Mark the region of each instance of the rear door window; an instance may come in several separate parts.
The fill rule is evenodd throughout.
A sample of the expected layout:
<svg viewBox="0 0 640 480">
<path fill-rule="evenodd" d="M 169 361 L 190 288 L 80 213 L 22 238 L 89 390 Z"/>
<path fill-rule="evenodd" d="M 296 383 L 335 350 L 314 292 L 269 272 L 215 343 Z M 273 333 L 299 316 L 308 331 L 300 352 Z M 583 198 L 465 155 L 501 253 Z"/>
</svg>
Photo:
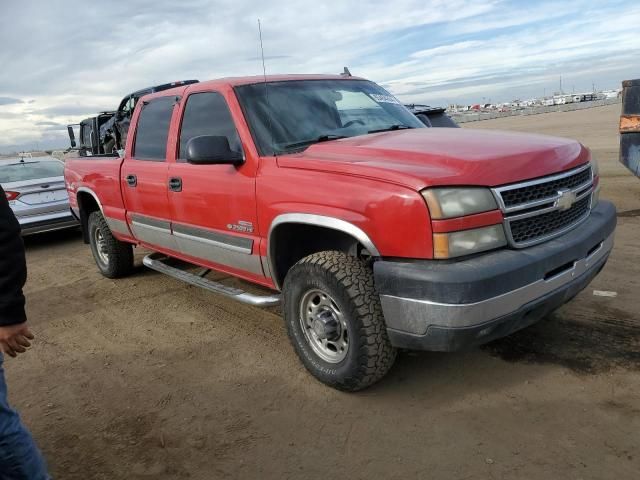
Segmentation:
<svg viewBox="0 0 640 480">
<path fill-rule="evenodd" d="M 224 97 L 217 92 L 194 93 L 188 97 L 182 122 L 180 136 L 179 161 L 186 162 L 187 144 L 192 138 L 203 135 L 220 136 L 227 137 L 231 149 L 238 152 L 242 151 L 241 143 L 230 112 Z"/>
<path fill-rule="evenodd" d="M 157 161 L 165 161 L 166 157 L 167 140 L 175 99 L 174 95 L 169 97 L 162 97 L 154 99 L 144 104 L 138 120 L 135 139 L 133 157 L 137 159 Z"/>
</svg>

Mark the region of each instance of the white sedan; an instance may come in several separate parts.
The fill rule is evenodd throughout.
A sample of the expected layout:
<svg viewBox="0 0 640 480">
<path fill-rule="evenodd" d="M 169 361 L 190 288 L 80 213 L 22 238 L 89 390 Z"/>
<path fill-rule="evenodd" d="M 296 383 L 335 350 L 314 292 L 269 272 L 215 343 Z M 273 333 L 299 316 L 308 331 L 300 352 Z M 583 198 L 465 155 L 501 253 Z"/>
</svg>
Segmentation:
<svg viewBox="0 0 640 480">
<path fill-rule="evenodd" d="M 71 212 L 63 175 L 64 163 L 52 157 L 0 159 L 0 183 L 5 191 L 7 199 L 21 226 L 23 235 L 74 227 L 78 227 L 78 222 Z"/>
</svg>

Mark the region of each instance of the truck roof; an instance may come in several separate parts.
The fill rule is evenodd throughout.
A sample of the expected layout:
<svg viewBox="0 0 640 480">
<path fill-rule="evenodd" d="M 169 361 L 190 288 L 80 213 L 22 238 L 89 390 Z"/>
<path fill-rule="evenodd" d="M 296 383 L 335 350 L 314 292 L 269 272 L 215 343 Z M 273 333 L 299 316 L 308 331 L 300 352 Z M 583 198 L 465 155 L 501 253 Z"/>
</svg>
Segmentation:
<svg viewBox="0 0 640 480">
<path fill-rule="evenodd" d="M 147 87 L 128 94 L 125 98 L 132 97 L 139 97 L 144 95 L 148 93 L 153 93 L 170 89 L 178 87 L 182 87 L 188 85 L 199 83 L 199 81 L 194 79 L 192 80 L 186 80 L 176 81 L 165 84 L 155 86 L 151 87 Z"/>
<path fill-rule="evenodd" d="M 261 75 L 251 76 L 221 78 L 203 82 L 205 85 L 222 83 L 232 86 L 261 83 L 265 81 L 270 82 L 283 81 L 306 80 L 362 80 L 362 78 L 352 76 L 321 74 L 279 74 L 277 75 L 269 75 L 265 76 Z"/>
<path fill-rule="evenodd" d="M 261 75 L 237 77 L 227 77 L 200 82 L 194 85 L 188 85 L 188 87 L 198 88 L 203 87 L 228 86 L 233 87 L 243 85 L 256 84 L 264 82 L 273 82 L 303 80 L 364 80 L 363 78 L 354 76 L 321 74 L 279 74 L 277 75 L 269 75 L 265 76 Z M 155 92 L 161 96 L 176 93 L 183 91 L 186 85 L 180 85 L 176 87 L 159 92 Z M 155 96 L 154 92 L 144 96 L 141 98 L 151 97 Z"/>
</svg>

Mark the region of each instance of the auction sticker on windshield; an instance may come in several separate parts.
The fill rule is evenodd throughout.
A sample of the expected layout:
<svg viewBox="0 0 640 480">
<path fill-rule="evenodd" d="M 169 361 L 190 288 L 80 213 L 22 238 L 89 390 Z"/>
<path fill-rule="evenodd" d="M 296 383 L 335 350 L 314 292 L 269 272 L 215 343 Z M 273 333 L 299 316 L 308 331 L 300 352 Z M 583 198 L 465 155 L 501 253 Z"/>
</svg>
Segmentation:
<svg viewBox="0 0 640 480">
<path fill-rule="evenodd" d="M 385 103 L 400 104 L 400 102 L 394 97 L 390 95 L 374 94 L 370 94 L 370 97 L 376 101 L 380 103 Z"/>
</svg>

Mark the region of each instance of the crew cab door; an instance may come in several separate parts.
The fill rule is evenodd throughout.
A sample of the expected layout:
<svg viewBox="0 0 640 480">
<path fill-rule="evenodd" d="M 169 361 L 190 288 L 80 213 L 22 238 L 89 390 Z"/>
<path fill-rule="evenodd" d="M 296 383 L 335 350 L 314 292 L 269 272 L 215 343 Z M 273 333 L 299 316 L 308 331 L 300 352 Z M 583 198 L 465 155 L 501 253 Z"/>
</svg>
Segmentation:
<svg viewBox="0 0 640 480">
<path fill-rule="evenodd" d="M 176 102 L 176 96 L 154 97 L 142 105 L 135 124 L 134 140 L 132 148 L 128 149 L 121 167 L 121 189 L 127 213 L 127 220 L 136 238 L 148 246 L 163 249 L 176 250 L 175 240 L 171 233 L 171 222 L 167 191 L 167 180 L 168 164 L 166 160 L 167 146 L 172 115 Z"/>
<path fill-rule="evenodd" d="M 227 137 L 232 150 L 242 152 L 243 147 L 225 96 L 216 91 L 196 91 L 183 98 L 181 107 L 182 113 L 176 151 L 175 161 L 169 164 L 168 184 L 173 233 L 181 253 L 220 270 L 224 270 L 247 278 L 264 276 L 258 251 L 259 236 L 257 230 L 257 220 L 255 190 L 256 159 L 245 156 L 246 162 L 239 166 L 228 164 L 195 165 L 186 162 L 187 144 L 195 136 L 210 135 Z"/>
</svg>

